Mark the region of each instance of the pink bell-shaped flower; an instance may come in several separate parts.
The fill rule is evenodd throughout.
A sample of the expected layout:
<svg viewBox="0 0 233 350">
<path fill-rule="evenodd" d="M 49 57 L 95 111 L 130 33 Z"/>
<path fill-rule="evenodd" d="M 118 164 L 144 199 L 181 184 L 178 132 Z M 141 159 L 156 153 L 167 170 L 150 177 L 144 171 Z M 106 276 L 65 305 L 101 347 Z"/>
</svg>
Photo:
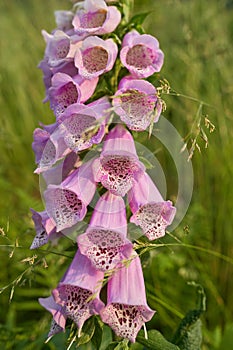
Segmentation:
<svg viewBox="0 0 233 350">
<path fill-rule="evenodd" d="M 131 77 L 126 77 L 120 80 L 117 92 L 115 94 L 113 100 L 114 111 L 118 114 L 123 122 L 127 125 L 129 129 L 139 131 L 145 130 L 151 123 L 158 121 L 162 108 L 161 103 L 156 94 L 157 94 L 155 87 L 149 82 L 144 80 L 134 79 Z"/>
<path fill-rule="evenodd" d="M 84 218 L 87 211 L 87 207 L 93 198 L 96 188 L 96 184 L 93 177 L 92 168 L 92 161 L 88 161 L 75 170 L 59 185 L 49 185 L 44 194 L 46 205 L 46 209 L 50 217 L 52 217 L 56 225 L 58 231 L 71 227 Z"/>
<path fill-rule="evenodd" d="M 137 256 L 132 259 L 129 265 L 118 269 L 111 277 L 108 283 L 107 300 L 107 304 L 105 308 L 101 310 L 100 316 L 105 323 L 109 325 L 118 336 L 129 339 L 131 342 L 135 342 L 136 337 L 143 324 L 151 319 L 155 312 L 147 305 L 143 274 L 139 257 Z"/>
<path fill-rule="evenodd" d="M 56 227 L 55 223 L 52 218 L 49 217 L 46 211 L 38 212 L 32 209 L 31 208 L 32 215 L 32 219 L 34 223 L 36 234 L 36 235 L 31 245 L 30 249 L 35 249 L 40 247 L 48 243 L 48 240 L 53 241 L 57 239 L 61 236 L 61 234 L 56 232 Z"/>
<path fill-rule="evenodd" d="M 139 78 L 146 78 L 150 76 L 156 72 L 160 71 L 162 67 L 164 59 L 164 54 L 160 49 L 158 40 L 154 37 L 150 35 L 146 34 L 140 34 L 135 30 L 130 31 L 132 32 L 127 33 L 124 37 L 122 44 L 122 48 L 120 54 L 120 58 L 122 63 L 129 71 L 134 77 Z"/>
<path fill-rule="evenodd" d="M 130 219 L 130 222 L 134 223 L 142 228 L 143 231 L 149 240 L 153 240 L 161 237 L 165 235 L 165 231 L 167 226 L 171 224 L 174 218 L 176 212 L 176 208 L 172 206 L 172 202 L 168 200 L 169 201 L 164 201 L 160 193 L 154 183 L 146 172 L 139 180 L 135 182 L 132 188 L 128 194 L 128 201 L 133 215 Z"/>
<path fill-rule="evenodd" d="M 115 62 L 117 56 L 118 50 L 116 43 L 111 39 L 104 40 L 96 36 L 89 36 L 82 42 L 82 46 L 77 48 L 74 59 L 75 65 L 78 69 L 81 76 L 86 79 L 93 79 L 111 70 Z"/>
<path fill-rule="evenodd" d="M 48 341 L 52 336 L 65 330 L 66 320 L 66 316 L 62 306 L 56 303 L 54 300 L 53 296 L 49 296 L 51 297 L 43 298 L 39 298 L 39 303 L 47 310 L 51 313 L 53 317 L 50 330 L 48 334 Z"/>
<path fill-rule="evenodd" d="M 87 80 L 83 79 L 80 75 L 76 75 L 73 79 L 72 77 L 64 73 L 57 73 L 52 76 L 51 82 L 51 86 L 48 91 L 48 98 L 50 102 L 51 109 L 54 111 L 56 118 L 60 117 L 67 107 L 75 103 L 84 103 L 87 99 L 91 97 L 95 89 L 98 82 L 98 77 L 91 80 Z"/>
<path fill-rule="evenodd" d="M 145 169 L 144 165 L 139 161 L 136 150 L 133 138 L 130 132 L 125 129 L 122 125 L 118 124 L 110 131 L 106 137 L 103 145 L 103 149 L 99 158 L 95 160 L 94 165 L 96 182 L 99 182 L 112 193 L 116 195 L 123 196 L 127 193 L 137 179 L 141 176 Z"/>
<path fill-rule="evenodd" d="M 99 299 L 99 294 L 104 276 L 103 272 L 96 270 L 92 265 L 89 259 L 78 251 L 77 252 L 72 262 L 58 286 L 54 289 L 52 294 L 56 303 L 63 307 L 65 316 L 74 321 L 79 329 L 79 335 L 85 321 L 93 315 L 95 314 L 99 314 L 104 305 L 104 303 Z"/>
<path fill-rule="evenodd" d="M 83 8 L 79 8 L 76 13 L 73 20 L 73 24 L 75 32 L 76 33 L 81 36 L 96 35 L 101 35 L 113 32 L 120 22 L 121 18 L 121 15 L 118 9 L 114 6 L 107 6 L 104 0 L 84 0 L 83 4 Z"/>
<path fill-rule="evenodd" d="M 98 201 L 93 212 L 87 232 L 78 236 L 78 245 L 81 253 L 85 255 L 91 260 L 93 265 L 98 269 L 105 272 L 113 269 L 125 260 L 129 259 L 133 251 L 132 243 L 126 238 L 127 232 L 127 223 L 125 205 L 124 200 L 120 197 L 114 195 L 107 191 Z"/>
</svg>

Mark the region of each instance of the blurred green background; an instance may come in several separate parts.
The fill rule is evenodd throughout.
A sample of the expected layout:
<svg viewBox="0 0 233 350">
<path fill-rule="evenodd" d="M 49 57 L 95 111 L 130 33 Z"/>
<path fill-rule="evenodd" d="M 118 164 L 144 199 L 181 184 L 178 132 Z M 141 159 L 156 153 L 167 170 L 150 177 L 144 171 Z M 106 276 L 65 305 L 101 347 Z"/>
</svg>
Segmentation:
<svg viewBox="0 0 233 350">
<path fill-rule="evenodd" d="M 149 260 L 145 260 L 144 269 L 149 306 L 157 310 L 157 315 L 148 326 L 158 328 L 169 340 L 185 312 L 195 307 L 195 290 L 188 285 L 187 281 L 195 281 L 203 286 L 207 295 L 207 312 L 202 316 L 204 337 L 202 349 L 230 350 L 233 342 L 233 278 L 232 274 L 233 240 L 233 212 L 232 208 L 233 188 L 233 129 L 232 102 L 233 86 L 232 82 L 233 2 L 224 0 L 186 0 L 140 1 L 136 0 L 134 13 L 152 11 L 143 25 L 147 32 L 157 37 L 165 54 L 165 63 L 160 77 L 167 79 L 175 91 L 208 103 L 211 107 L 203 106 L 201 122 L 208 139 L 208 147 L 205 148 L 204 134 L 200 135 L 196 120 L 199 103 L 188 98 L 166 95 L 167 108 L 164 114 L 184 138 L 192 131 L 191 138 L 196 136 L 201 152 L 196 148 L 192 159 L 195 179 L 192 202 L 185 218 L 173 234 L 185 244 L 200 246 L 204 250 L 182 247 L 153 251 Z M 41 71 L 36 67 L 44 54 L 45 44 L 41 35 L 41 29 L 51 31 L 55 26 L 53 10 L 72 8 L 69 0 L 1 0 L 0 5 L 0 118 L 1 122 L 0 137 L 0 288 L 3 288 L 0 297 L 0 343 L 2 349 L 66 349 L 63 341 L 64 335 L 60 335 L 45 346 L 44 343 L 51 319 L 49 314 L 37 302 L 37 297 L 48 296 L 59 280 L 70 259 L 62 255 L 73 256 L 70 240 L 64 241 L 61 247 L 50 248 L 61 255 L 28 250 L 35 234 L 29 209 L 43 210 L 39 189 L 38 176 L 34 174 L 34 156 L 31 148 L 32 134 L 39 121 L 48 124 L 53 122 L 54 118 L 48 106 L 43 104 L 44 90 Z M 160 149 L 158 156 L 163 163 L 165 173 L 169 173 L 169 161 Z M 216 128 L 211 135 L 203 122 L 206 114 Z M 174 181 L 171 175 L 170 188 Z"/>
</svg>

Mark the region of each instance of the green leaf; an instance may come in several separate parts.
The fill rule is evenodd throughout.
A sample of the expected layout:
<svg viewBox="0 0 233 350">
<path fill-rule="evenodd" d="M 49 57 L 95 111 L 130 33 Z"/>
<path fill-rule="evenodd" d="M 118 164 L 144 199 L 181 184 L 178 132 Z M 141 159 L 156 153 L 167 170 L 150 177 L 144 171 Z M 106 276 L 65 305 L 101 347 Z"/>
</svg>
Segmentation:
<svg viewBox="0 0 233 350">
<path fill-rule="evenodd" d="M 140 331 L 138 334 L 136 341 L 141 344 L 145 346 L 147 350 L 179 350 L 179 347 L 173 344 L 166 340 L 160 332 L 156 330 L 152 330 L 148 331 L 148 339 L 146 339 L 144 335 L 144 331 Z"/>
<path fill-rule="evenodd" d="M 126 339 L 125 339 L 119 343 L 118 344 L 115 348 L 115 350 L 127 350 L 129 349 L 128 344 L 129 341 Z"/>
<path fill-rule="evenodd" d="M 206 298 L 205 293 L 202 286 L 193 282 L 189 283 L 197 288 L 198 298 L 198 309 L 190 310 L 182 320 L 173 338 L 173 343 L 178 345 L 181 350 L 200 350 L 201 348 L 202 339 L 201 320 L 199 319 L 201 315 L 206 309 Z"/>
<path fill-rule="evenodd" d="M 110 343 L 106 349 L 107 350 L 114 350 L 118 344 L 119 343 L 115 341 L 115 342 Z"/>
<path fill-rule="evenodd" d="M 110 327 L 104 324 L 103 327 L 102 340 L 100 349 L 97 350 L 106 350 L 109 344 L 112 343 L 112 331 Z"/>
<path fill-rule="evenodd" d="M 88 343 L 92 338 L 94 334 L 95 330 L 95 321 L 94 317 L 90 317 L 85 323 L 82 329 L 81 335 L 77 340 L 76 342 L 77 346 Z"/>
<path fill-rule="evenodd" d="M 142 24 L 148 15 L 152 13 L 150 12 L 145 12 L 147 13 L 142 13 L 134 15 L 130 20 L 129 24 L 132 24 L 132 26 L 136 26 L 135 27 L 139 25 L 139 26 L 142 25 Z"/>
<path fill-rule="evenodd" d="M 115 341 L 115 342 L 110 343 L 106 349 L 107 350 L 127 350 L 129 349 L 128 344 L 128 340 L 124 339 L 123 341 L 119 342 Z"/>
<path fill-rule="evenodd" d="M 103 329 L 103 323 L 101 321 L 98 317 L 94 317 L 94 320 L 95 328 L 93 336 L 91 340 L 96 349 L 99 350 L 102 341 Z"/>
</svg>

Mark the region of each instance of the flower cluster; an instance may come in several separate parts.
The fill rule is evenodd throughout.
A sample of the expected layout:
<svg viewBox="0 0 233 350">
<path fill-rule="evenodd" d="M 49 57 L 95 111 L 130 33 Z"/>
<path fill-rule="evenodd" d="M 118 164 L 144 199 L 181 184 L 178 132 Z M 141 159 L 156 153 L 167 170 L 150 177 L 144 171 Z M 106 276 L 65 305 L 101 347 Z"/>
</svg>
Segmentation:
<svg viewBox="0 0 233 350">
<path fill-rule="evenodd" d="M 94 195 L 98 197 L 86 231 L 77 236 L 77 251 L 71 264 L 50 297 L 39 299 L 40 304 L 52 313 L 53 318 L 49 337 L 65 329 L 67 319 L 72 320 L 77 326 L 79 336 L 84 322 L 93 315 L 98 314 L 104 323 L 108 324 L 118 336 L 134 341 L 142 325 L 151 319 L 155 312 L 147 304 L 143 275 L 139 257 L 135 251 L 132 242 L 128 239 L 126 203 L 131 211 L 130 221 L 141 228 L 143 233 L 150 241 L 164 236 L 166 227 L 171 224 L 176 211 L 171 202 L 164 200 L 138 157 L 131 131 L 143 131 L 152 123 L 158 121 L 162 108 L 162 104 L 155 87 L 146 78 L 159 71 L 163 64 L 164 56 L 157 39 L 150 35 L 140 33 L 134 29 L 125 34 L 115 42 L 116 35 L 111 35 L 120 24 L 122 14 L 116 6 L 108 6 L 104 0 L 85 0 L 74 7 L 74 11 L 59 11 L 55 13 L 57 27 L 52 33 L 42 32 L 46 43 L 45 55 L 39 66 L 43 72 L 46 92 L 45 102 L 49 102 L 56 119 L 52 125 L 42 125 L 34 131 L 33 148 L 37 165 L 35 172 L 43 176 L 46 186 L 43 196 L 45 204 L 45 210 L 39 213 L 32 209 L 32 218 L 35 225 L 36 235 L 31 246 L 32 250 L 50 242 L 56 242 L 61 237 L 75 231 L 78 223 L 84 219 L 93 202 Z M 108 71 L 119 83 L 116 91 L 112 85 L 112 97 L 106 94 L 96 98 L 101 78 L 105 77 Z M 100 297 L 103 280 L 108 276 L 107 299 L 104 304 Z M 90 149 L 95 149 L 94 156 L 86 160 L 85 156 Z M 119 119 L 115 126 L 111 121 L 114 111 Z M 125 74 L 119 74 L 119 70 L 114 70 L 117 64 Z"/>
</svg>

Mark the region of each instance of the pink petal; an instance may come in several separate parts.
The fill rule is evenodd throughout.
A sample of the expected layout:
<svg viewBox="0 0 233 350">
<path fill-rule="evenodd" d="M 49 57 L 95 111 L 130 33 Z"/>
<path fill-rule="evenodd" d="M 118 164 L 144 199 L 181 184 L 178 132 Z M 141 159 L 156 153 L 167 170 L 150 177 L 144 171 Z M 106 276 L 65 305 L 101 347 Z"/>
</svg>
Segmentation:
<svg viewBox="0 0 233 350">
<path fill-rule="evenodd" d="M 110 326 L 118 336 L 126 338 L 133 342 L 134 342 L 138 332 L 144 323 L 150 320 L 156 311 L 151 310 L 147 304 L 145 290 L 143 275 L 139 257 L 137 256 L 130 262 L 129 266 L 120 268 L 114 273 L 108 283 L 108 300 L 107 305 L 100 313 L 102 320 Z"/>
</svg>

